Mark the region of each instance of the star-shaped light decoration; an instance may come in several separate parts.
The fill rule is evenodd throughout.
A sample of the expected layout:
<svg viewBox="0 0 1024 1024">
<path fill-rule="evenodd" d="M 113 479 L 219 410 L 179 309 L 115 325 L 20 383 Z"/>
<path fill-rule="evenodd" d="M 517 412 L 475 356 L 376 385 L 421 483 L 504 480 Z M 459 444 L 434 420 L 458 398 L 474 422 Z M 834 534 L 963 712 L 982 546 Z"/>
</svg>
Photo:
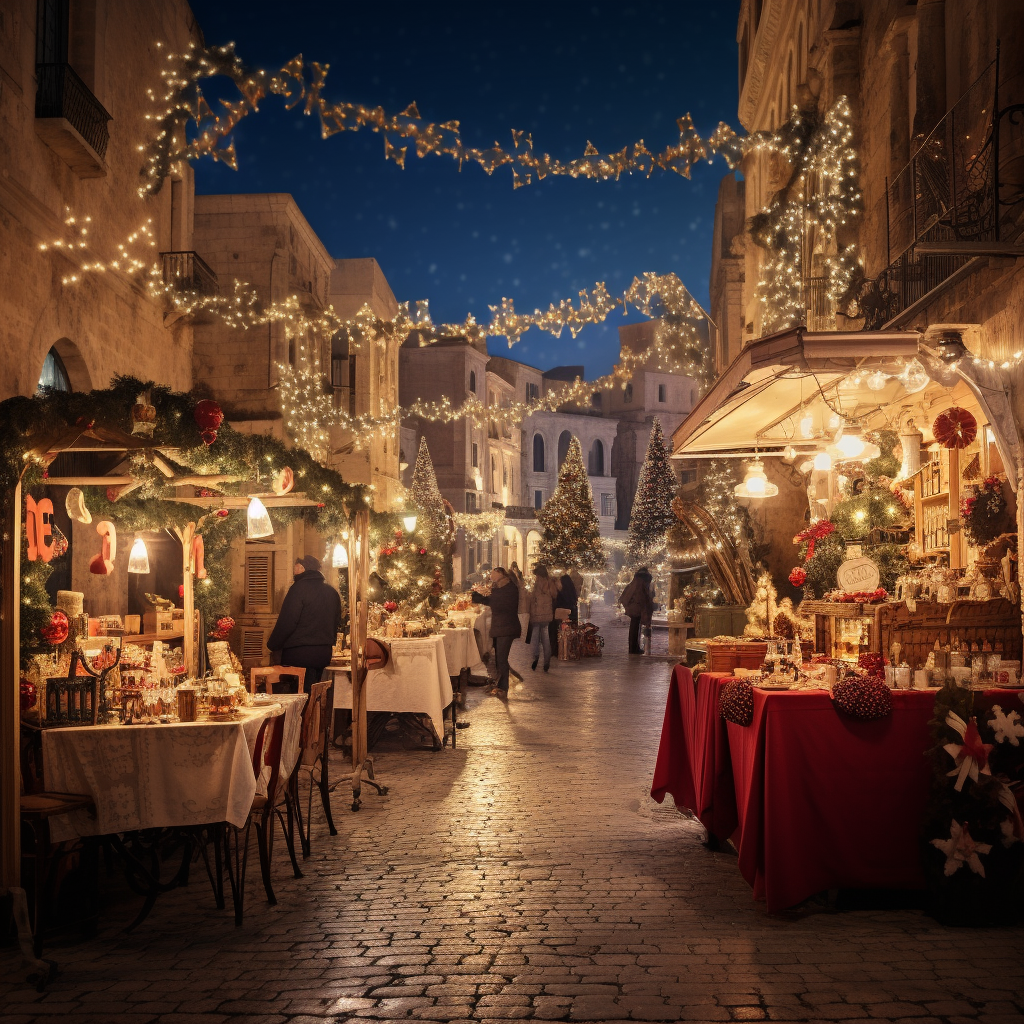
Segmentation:
<svg viewBox="0 0 1024 1024">
<path fill-rule="evenodd" d="M 944 749 L 953 759 L 957 767 L 946 774 L 951 777 L 956 776 L 955 791 L 961 791 L 967 777 L 977 784 L 981 773 L 991 775 L 991 770 L 988 764 L 988 755 L 994 749 L 994 745 L 982 743 L 974 716 L 967 723 L 951 710 L 947 715 L 945 724 L 956 731 L 963 739 L 963 744 L 948 743 L 944 745 Z"/>
<path fill-rule="evenodd" d="M 949 877 L 966 864 L 972 871 L 980 876 L 985 877 L 984 867 L 979 856 L 991 852 L 991 844 L 977 843 L 970 837 L 966 822 L 962 825 L 954 819 L 951 823 L 949 839 L 932 839 L 931 844 L 945 854 L 944 875 Z"/>
<path fill-rule="evenodd" d="M 993 731 L 995 739 L 997 743 L 1009 742 L 1012 746 L 1019 746 L 1019 741 L 1024 735 L 1024 724 L 1016 710 L 1012 710 L 1008 713 L 1004 713 L 1000 705 L 992 705 L 992 716 L 988 722 Z"/>
</svg>

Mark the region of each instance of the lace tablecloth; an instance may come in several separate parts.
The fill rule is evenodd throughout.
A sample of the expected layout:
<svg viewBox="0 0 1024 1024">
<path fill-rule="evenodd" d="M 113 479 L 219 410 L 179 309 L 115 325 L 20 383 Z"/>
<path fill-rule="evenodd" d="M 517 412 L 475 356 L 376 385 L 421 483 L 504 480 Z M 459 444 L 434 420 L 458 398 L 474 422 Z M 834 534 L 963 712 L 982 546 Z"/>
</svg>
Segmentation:
<svg viewBox="0 0 1024 1024">
<path fill-rule="evenodd" d="M 487 672 L 486 667 L 482 662 L 474 629 L 466 625 L 454 628 L 444 628 L 439 632 L 443 639 L 448 670 L 453 676 L 458 676 L 463 669 L 469 669 L 472 675 L 486 676 Z"/>
<path fill-rule="evenodd" d="M 84 811 L 50 819 L 51 839 L 57 842 L 88 835 L 103 835 L 159 827 L 188 826 L 224 821 L 243 826 L 258 788 L 252 770 L 252 751 L 264 717 L 286 713 L 282 766 L 294 767 L 305 695 L 290 696 L 272 704 L 241 711 L 238 721 L 126 726 L 96 726 L 49 729 L 42 732 L 45 785 L 48 791 L 91 795 L 97 808 L 95 818 Z"/>
<path fill-rule="evenodd" d="M 444 709 L 452 702 L 453 696 L 443 636 L 436 635 L 421 639 L 403 638 L 387 639 L 393 653 L 387 667 L 368 672 L 366 684 L 367 710 L 418 713 L 428 715 L 438 738 L 444 737 Z M 335 678 L 335 708 L 352 708 L 351 680 L 348 667 L 331 666 L 327 669 Z"/>
</svg>

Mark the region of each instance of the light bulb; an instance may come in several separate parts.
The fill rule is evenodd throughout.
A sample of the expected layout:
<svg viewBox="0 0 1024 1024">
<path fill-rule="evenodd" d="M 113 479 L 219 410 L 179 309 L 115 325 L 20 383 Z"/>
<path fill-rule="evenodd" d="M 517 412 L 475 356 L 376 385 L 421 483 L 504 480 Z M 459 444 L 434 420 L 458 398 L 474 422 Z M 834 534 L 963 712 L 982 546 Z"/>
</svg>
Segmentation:
<svg viewBox="0 0 1024 1024">
<path fill-rule="evenodd" d="M 274 532 L 268 511 L 262 501 L 253 495 L 247 509 L 247 539 L 259 539 L 273 536 Z"/>
<path fill-rule="evenodd" d="M 778 486 L 768 481 L 762 463 L 758 457 L 753 462 L 748 464 L 744 481 L 733 488 L 737 497 L 744 497 L 754 499 L 773 497 L 778 494 Z"/>
<path fill-rule="evenodd" d="M 836 448 L 845 458 L 854 459 L 861 455 L 865 449 L 865 444 L 860 438 L 855 435 L 843 435 L 836 444 Z"/>
<path fill-rule="evenodd" d="M 130 552 L 127 569 L 128 573 L 147 574 L 151 573 L 148 556 L 148 551 L 142 537 L 136 537 Z"/>
<path fill-rule="evenodd" d="M 831 470 L 832 464 L 831 456 L 825 452 L 820 452 L 815 455 L 813 461 L 813 468 L 817 471 L 827 471 Z"/>
<path fill-rule="evenodd" d="M 880 370 L 876 370 L 867 377 L 867 385 L 870 390 L 875 391 L 880 391 L 884 389 L 888 381 L 888 376 Z"/>
<path fill-rule="evenodd" d="M 403 522 L 406 532 L 411 533 L 415 530 L 417 522 L 417 516 L 414 514 L 404 516 Z"/>
<path fill-rule="evenodd" d="M 336 543 L 333 548 L 331 563 L 333 568 L 344 568 L 348 566 L 349 562 L 346 547 L 341 543 Z"/>
</svg>

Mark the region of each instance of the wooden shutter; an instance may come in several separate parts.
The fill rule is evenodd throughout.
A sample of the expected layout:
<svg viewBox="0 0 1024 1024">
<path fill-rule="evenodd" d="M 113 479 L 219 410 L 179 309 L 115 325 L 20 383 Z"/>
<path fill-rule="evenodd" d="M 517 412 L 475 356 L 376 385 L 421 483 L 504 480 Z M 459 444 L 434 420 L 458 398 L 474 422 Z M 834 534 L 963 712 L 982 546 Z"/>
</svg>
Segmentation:
<svg viewBox="0 0 1024 1024">
<path fill-rule="evenodd" d="M 247 551 L 245 558 L 245 613 L 273 612 L 274 600 L 274 551 Z"/>
</svg>

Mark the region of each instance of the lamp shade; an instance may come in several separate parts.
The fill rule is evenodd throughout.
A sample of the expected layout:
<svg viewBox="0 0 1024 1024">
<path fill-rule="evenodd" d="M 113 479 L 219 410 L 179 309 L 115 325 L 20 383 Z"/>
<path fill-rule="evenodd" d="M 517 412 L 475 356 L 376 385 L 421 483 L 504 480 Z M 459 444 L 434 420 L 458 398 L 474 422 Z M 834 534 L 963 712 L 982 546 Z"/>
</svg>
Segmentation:
<svg viewBox="0 0 1024 1024">
<path fill-rule="evenodd" d="M 141 537 L 136 537 L 130 552 L 127 569 L 128 573 L 145 574 L 150 574 L 150 569 L 147 546 Z"/>
<path fill-rule="evenodd" d="M 251 499 L 247 509 L 247 539 L 259 539 L 273 536 L 274 532 L 268 511 L 260 499 L 254 495 Z"/>
<path fill-rule="evenodd" d="M 836 442 L 836 447 L 841 455 L 846 458 L 854 459 L 860 456 L 865 450 L 865 442 L 859 437 L 852 434 L 849 435 L 845 434 Z"/>
<path fill-rule="evenodd" d="M 742 497 L 754 499 L 759 499 L 776 496 L 778 492 L 778 486 L 769 482 L 760 459 L 756 459 L 748 464 L 745 477 L 742 483 L 735 486 L 734 491 L 737 497 Z"/>
<path fill-rule="evenodd" d="M 415 514 L 405 515 L 403 519 L 403 524 L 407 533 L 411 533 L 416 529 L 417 517 Z"/>
<path fill-rule="evenodd" d="M 333 568 L 343 568 L 347 567 L 349 563 L 348 554 L 345 545 L 339 542 L 334 545 L 332 554 L 331 563 Z"/>
</svg>

